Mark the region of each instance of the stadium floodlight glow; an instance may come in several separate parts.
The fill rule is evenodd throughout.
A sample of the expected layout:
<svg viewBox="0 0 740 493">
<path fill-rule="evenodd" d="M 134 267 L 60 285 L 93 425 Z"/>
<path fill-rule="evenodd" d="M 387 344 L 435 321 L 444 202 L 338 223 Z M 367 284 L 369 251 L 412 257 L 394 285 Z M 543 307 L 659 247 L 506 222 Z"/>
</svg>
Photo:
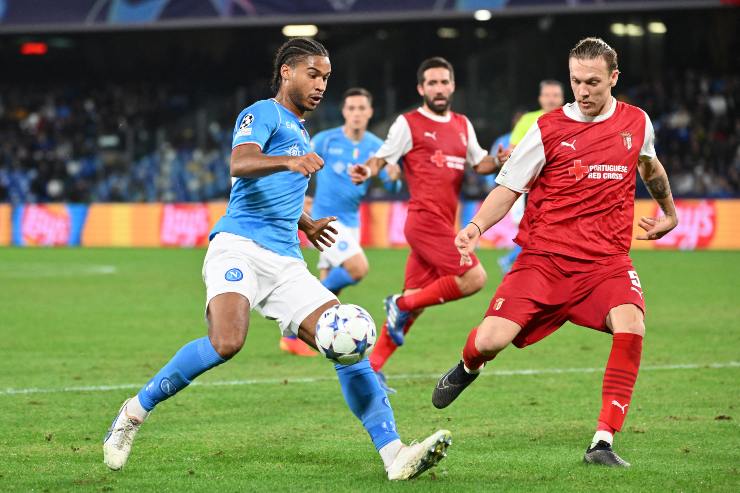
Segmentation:
<svg viewBox="0 0 740 493">
<path fill-rule="evenodd" d="M 626 34 L 626 27 L 624 24 L 620 23 L 615 23 L 611 24 L 610 29 L 613 34 L 617 36 L 625 36 Z"/>
<path fill-rule="evenodd" d="M 491 19 L 492 18 L 492 14 L 489 10 L 485 9 L 479 9 L 481 10 L 476 10 L 474 13 L 474 19 L 478 21 L 487 21 Z"/>
<path fill-rule="evenodd" d="M 630 23 L 626 25 L 625 30 L 627 36 L 636 37 L 643 36 L 644 34 L 644 30 L 642 26 L 635 24 Z"/>
<path fill-rule="evenodd" d="M 315 25 L 285 25 L 282 29 L 282 34 L 287 37 L 311 37 L 315 36 L 318 32 L 318 27 Z"/>
<path fill-rule="evenodd" d="M 456 28 L 446 27 L 441 27 L 437 30 L 437 34 L 439 38 L 448 39 L 453 39 L 459 37 L 459 32 Z"/>
<path fill-rule="evenodd" d="M 658 21 L 656 22 L 652 22 L 648 23 L 648 31 L 653 34 L 664 34 L 667 32 L 667 28 L 665 24 L 662 22 Z"/>
</svg>

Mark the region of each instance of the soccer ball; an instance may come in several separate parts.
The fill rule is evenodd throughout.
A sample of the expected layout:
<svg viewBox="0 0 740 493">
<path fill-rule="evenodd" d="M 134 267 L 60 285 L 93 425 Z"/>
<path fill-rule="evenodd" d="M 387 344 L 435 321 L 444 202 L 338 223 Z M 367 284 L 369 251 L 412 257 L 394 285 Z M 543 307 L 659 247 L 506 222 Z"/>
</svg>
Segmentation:
<svg viewBox="0 0 740 493">
<path fill-rule="evenodd" d="M 344 365 L 350 365 L 356 363 L 372 350 L 377 338 L 375 323 L 369 313 L 361 307 L 353 304 L 339 304 L 330 308 L 322 314 L 316 326 L 315 337 L 316 344 L 320 352 L 329 359 Z"/>
</svg>

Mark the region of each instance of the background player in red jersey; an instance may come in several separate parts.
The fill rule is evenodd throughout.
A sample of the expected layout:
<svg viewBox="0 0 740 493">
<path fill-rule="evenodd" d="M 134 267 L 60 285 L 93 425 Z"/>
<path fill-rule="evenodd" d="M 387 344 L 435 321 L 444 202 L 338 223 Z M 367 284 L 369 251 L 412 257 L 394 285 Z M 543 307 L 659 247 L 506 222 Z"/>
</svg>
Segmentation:
<svg viewBox="0 0 740 493">
<path fill-rule="evenodd" d="M 657 240 L 672 230 L 678 222 L 667 176 L 655 153 L 653 128 L 648 116 L 641 109 L 618 101 L 610 94 L 618 79 L 617 53 L 600 38 L 585 38 L 571 50 L 569 58 L 570 82 L 576 101 L 540 117 L 515 150 L 497 178 L 498 187 L 491 192 L 473 220 L 459 232 L 454 242 L 461 255 L 460 263 L 470 265 L 480 234 L 498 222 L 522 192 L 530 195 L 516 241 L 524 250 L 497 290 L 481 324 L 469 333 L 461 362 L 441 377 L 433 393 L 433 404 L 440 409 L 449 405 L 477 376 L 483 365 L 511 343 L 520 348 L 541 340 L 568 321 L 614 335 L 603 381 L 602 404 L 595 435 L 584 456 L 584 462 L 615 466 L 630 466 L 612 451 L 613 434 L 621 429 L 628 410 L 640 363 L 644 326 L 644 306 L 642 285 L 628 255 L 631 241 L 636 169 L 665 215 L 660 218 L 641 217 L 638 225 L 645 231 L 637 240 Z"/>
<path fill-rule="evenodd" d="M 390 295 L 385 301 L 387 318 L 370 359 L 373 368 L 385 386 L 385 378 L 380 369 L 397 347 L 403 344 L 405 334 L 424 308 L 440 304 L 474 294 L 484 286 L 486 279 L 485 271 L 473 254 L 469 264 L 460 265 L 454 244 L 456 211 L 466 163 L 471 164 L 479 174 L 490 174 L 498 168 L 500 158 L 488 155 L 479 145 L 472 125 L 466 116 L 449 111 L 455 87 L 453 66 L 442 57 L 433 57 L 422 62 L 417 72 L 417 90 L 424 104 L 418 109 L 399 116 L 391 127 L 385 143 L 365 165 L 356 166 L 350 170 L 353 180 L 358 183 L 378 174 L 379 170 L 388 163 L 396 163 L 403 158 L 403 168 L 410 194 L 405 234 L 411 250 L 406 267 L 403 295 Z"/>
</svg>

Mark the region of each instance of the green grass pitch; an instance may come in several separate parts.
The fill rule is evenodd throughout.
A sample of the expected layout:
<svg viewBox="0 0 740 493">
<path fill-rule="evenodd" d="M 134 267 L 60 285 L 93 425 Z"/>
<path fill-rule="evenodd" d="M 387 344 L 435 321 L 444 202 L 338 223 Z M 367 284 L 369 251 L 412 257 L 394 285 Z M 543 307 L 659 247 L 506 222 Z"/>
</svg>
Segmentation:
<svg viewBox="0 0 740 493">
<path fill-rule="evenodd" d="M 422 438 L 439 427 L 449 428 L 455 437 L 448 458 L 435 470 L 410 483 L 389 483 L 369 438 L 344 404 L 331 364 L 322 358 L 297 358 L 279 352 L 277 325 L 254 314 L 245 349 L 230 362 L 202 376 L 195 385 L 161 405 L 142 428 L 126 469 L 110 473 L 102 462 L 102 437 L 123 399 L 133 394 L 182 344 L 205 333 L 203 314 L 204 289 L 199 276 L 204 250 L 54 249 L 0 249 L 0 491 L 455 491 L 466 492 L 491 491 L 740 491 L 740 304 L 738 298 L 740 252 L 635 252 L 633 257 L 645 290 L 648 307 L 647 332 L 641 370 L 624 432 L 616 436 L 616 450 L 634 466 L 626 471 L 583 466 L 580 459 L 591 437 L 599 409 L 602 371 L 610 348 L 609 336 L 570 325 L 527 350 L 507 349 L 454 405 L 443 411 L 434 410 L 429 399 L 437 377 L 456 361 L 467 333 L 479 320 L 500 278 L 495 261 L 500 252 L 480 252 L 490 277 L 485 289 L 473 297 L 428 310 L 415 325 L 406 343 L 386 365 L 389 383 L 400 391 L 391 398 L 402 439 Z M 340 299 L 367 307 L 380 326 L 383 296 L 401 287 L 405 250 L 370 250 L 370 277 L 346 291 Z M 307 263 L 313 268 L 317 252 L 306 252 Z"/>
</svg>

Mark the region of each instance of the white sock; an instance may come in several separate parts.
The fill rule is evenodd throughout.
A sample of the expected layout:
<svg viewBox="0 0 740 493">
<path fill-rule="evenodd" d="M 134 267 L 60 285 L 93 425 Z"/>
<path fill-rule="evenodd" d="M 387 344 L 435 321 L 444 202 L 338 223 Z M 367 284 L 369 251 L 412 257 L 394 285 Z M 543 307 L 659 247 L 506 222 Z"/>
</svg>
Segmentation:
<svg viewBox="0 0 740 493">
<path fill-rule="evenodd" d="M 463 364 L 465 372 L 469 374 L 478 374 L 485 366 L 485 364 L 482 365 L 476 370 L 469 369 L 465 364 Z"/>
<path fill-rule="evenodd" d="M 382 447 L 379 451 L 380 456 L 383 461 L 386 470 L 392 463 L 396 457 L 398 453 L 403 446 L 403 444 L 400 439 L 396 439 Z"/>
<path fill-rule="evenodd" d="M 593 438 L 590 448 L 592 448 L 600 441 L 604 441 L 612 445 L 613 441 L 613 434 L 607 431 L 603 430 L 597 430 Z"/>
<path fill-rule="evenodd" d="M 144 409 L 139 400 L 137 395 L 130 399 L 126 406 L 125 411 L 127 415 L 135 417 L 139 419 L 143 422 L 148 416 L 149 412 Z"/>
</svg>

